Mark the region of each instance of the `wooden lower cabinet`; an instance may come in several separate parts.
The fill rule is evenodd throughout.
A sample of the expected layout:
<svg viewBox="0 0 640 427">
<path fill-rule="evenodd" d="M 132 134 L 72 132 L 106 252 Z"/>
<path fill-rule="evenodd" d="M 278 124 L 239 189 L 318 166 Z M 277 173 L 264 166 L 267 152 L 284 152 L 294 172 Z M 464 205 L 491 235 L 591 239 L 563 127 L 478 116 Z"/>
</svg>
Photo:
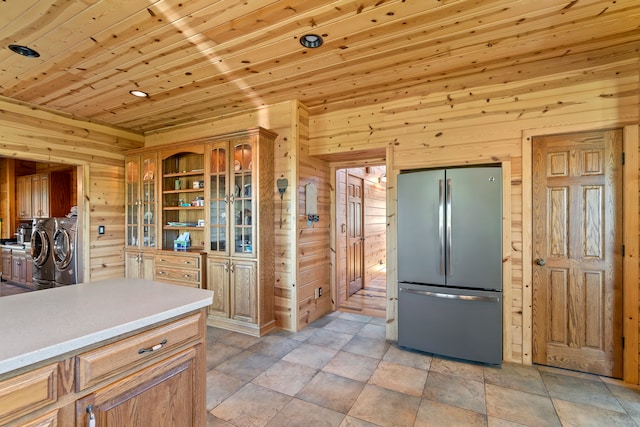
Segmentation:
<svg viewBox="0 0 640 427">
<path fill-rule="evenodd" d="M 95 347 L 0 381 L 0 425 L 4 427 L 42 427 L 46 426 L 67 427 L 89 427 L 92 416 L 96 427 L 170 427 L 206 427 L 206 354 L 205 345 L 207 311 L 203 309 L 114 342 Z"/>
<path fill-rule="evenodd" d="M 12 266 L 11 253 L 11 249 L 3 248 L 2 251 L 2 279 L 7 280 L 11 280 L 11 270 Z"/>
<path fill-rule="evenodd" d="M 197 381 L 193 381 L 197 377 L 198 349 L 190 348 L 99 390 L 76 402 L 76 427 L 89 426 L 90 417 L 94 418 L 96 427 L 140 426 L 171 427 L 204 425 L 203 420 L 206 411 L 199 411 Z"/>
<path fill-rule="evenodd" d="M 182 285 L 191 287 L 202 288 L 202 282 L 204 275 L 202 270 L 204 254 L 196 252 L 178 252 L 161 251 L 156 253 L 155 264 L 155 280 L 170 283 Z"/>
<path fill-rule="evenodd" d="M 24 286 L 34 290 L 36 287 L 33 281 L 33 265 L 31 256 L 25 249 L 16 249 L 2 248 L 2 278 L 12 283 Z"/>
<path fill-rule="evenodd" d="M 207 288 L 214 291 L 213 303 L 209 308 L 209 324 L 215 326 L 257 336 L 261 336 L 275 328 L 275 320 L 266 312 L 266 308 L 260 302 L 266 292 L 259 284 L 266 281 L 259 281 L 257 262 L 252 260 L 219 258 L 209 257 L 207 261 Z"/>
<path fill-rule="evenodd" d="M 137 251 L 125 251 L 125 273 L 127 278 L 137 278 L 141 279 L 154 280 L 155 276 L 155 253 L 151 252 Z"/>
</svg>

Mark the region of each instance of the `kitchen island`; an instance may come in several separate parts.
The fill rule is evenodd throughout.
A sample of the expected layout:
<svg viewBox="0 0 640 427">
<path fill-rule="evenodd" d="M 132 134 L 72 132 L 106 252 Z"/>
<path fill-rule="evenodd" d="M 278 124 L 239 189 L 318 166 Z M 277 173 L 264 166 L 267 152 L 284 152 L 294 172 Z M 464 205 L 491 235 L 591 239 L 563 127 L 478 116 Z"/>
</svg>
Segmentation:
<svg viewBox="0 0 640 427">
<path fill-rule="evenodd" d="M 206 307 L 212 303 L 212 291 L 137 279 L 114 279 L 40 291 L 0 298 L 0 426 L 89 425 L 90 418 L 94 418 L 97 425 L 170 425 L 205 426 L 205 359 Z"/>
</svg>

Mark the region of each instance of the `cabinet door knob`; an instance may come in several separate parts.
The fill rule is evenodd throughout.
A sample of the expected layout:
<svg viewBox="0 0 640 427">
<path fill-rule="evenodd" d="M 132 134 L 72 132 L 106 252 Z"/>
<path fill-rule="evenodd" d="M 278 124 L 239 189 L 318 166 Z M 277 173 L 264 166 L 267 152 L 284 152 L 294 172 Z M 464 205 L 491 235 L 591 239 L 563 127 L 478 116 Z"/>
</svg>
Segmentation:
<svg viewBox="0 0 640 427">
<path fill-rule="evenodd" d="M 96 426 L 95 419 L 95 415 L 93 412 L 93 408 L 91 404 L 90 404 L 86 407 L 86 411 L 88 415 L 89 413 L 88 426 L 89 427 L 94 427 Z"/>
<path fill-rule="evenodd" d="M 543 258 L 540 258 L 536 259 L 535 263 L 540 266 L 544 266 L 546 263 L 544 259 Z"/>
</svg>

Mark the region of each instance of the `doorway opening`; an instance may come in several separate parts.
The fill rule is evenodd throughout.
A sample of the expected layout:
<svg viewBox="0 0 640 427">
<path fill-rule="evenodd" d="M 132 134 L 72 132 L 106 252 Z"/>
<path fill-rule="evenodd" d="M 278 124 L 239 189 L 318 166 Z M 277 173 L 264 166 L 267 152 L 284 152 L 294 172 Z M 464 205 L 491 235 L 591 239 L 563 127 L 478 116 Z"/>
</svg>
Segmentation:
<svg viewBox="0 0 640 427">
<path fill-rule="evenodd" d="M 386 165 L 378 166 L 352 167 L 336 169 L 335 235 L 336 239 L 336 306 L 338 310 L 357 313 L 382 318 L 386 316 Z"/>
</svg>

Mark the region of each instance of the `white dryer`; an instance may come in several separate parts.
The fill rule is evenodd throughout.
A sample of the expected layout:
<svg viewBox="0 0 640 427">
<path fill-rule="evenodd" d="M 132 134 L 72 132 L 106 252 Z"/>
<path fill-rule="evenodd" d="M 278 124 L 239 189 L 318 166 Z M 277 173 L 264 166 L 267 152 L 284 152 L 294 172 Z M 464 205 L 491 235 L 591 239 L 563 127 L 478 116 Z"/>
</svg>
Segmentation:
<svg viewBox="0 0 640 427">
<path fill-rule="evenodd" d="M 77 284 L 79 279 L 78 272 L 77 230 L 77 217 L 56 217 L 54 222 L 53 247 L 53 260 L 55 268 L 55 287 L 76 284 Z"/>
<path fill-rule="evenodd" d="M 55 268 L 53 258 L 53 250 L 54 218 L 44 218 L 42 219 L 34 219 L 31 238 L 31 254 L 33 262 L 33 281 L 37 289 L 43 289 L 55 286 Z"/>
</svg>

